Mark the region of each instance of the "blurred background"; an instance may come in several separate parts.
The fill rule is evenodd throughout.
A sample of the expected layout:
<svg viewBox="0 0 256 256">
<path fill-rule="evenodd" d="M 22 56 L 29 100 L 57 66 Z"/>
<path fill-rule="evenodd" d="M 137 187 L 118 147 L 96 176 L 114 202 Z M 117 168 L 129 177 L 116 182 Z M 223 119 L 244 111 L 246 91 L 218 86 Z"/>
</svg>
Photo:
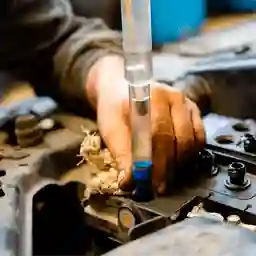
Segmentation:
<svg viewBox="0 0 256 256">
<path fill-rule="evenodd" d="M 182 76 L 193 66 L 211 59 L 214 63 L 221 58 L 232 58 L 234 59 L 255 56 L 253 57 L 256 61 L 256 0 L 151 0 L 152 24 L 152 37 L 154 49 L 153 56 L 153 71 L 154 79 L 160 81 L 171 84 Z M 223 95 L 215 105 L 220 109 L 225 108 L 229 105 L 231 109 L 236 109 L 225 113 L 237 112 L 238 99 L 240 99 L 241 105 L 246 106 L 246 111 L 241 111 L 248 113 L 248 109 L 256 115 L 254 110 L 256 90 L 256 75 L 250 81 L 246 82 L 250 77 L 246 73 L 242 79 L 232 78 L 227 78 L 233 82 L 228 82 L 226 87 L 222 86 L 219 94 Z M 75 13 L 80 16 L 84 16 L 94 18 L 103 18 L 111 29 L 121 30 L 121 13 L 120 0 L 70 0 Z M 34 91 L 23 87 L 17 92 L 10 95 L 4 103 L 7 104 L 15 98 L 19 97 L 19 100 L 27 97 L 26 91 L 30 96 Z M 227 84 L 222 81 L 224 78 L 223 73 L 215 84 Z M 226 103 L 225 95 L 229 95 L 229 104 Z M 243 81 L 238 85 L 234 86 L 236 80 Z M 248 86 L 244 89 L 246 83 L 254 86 Z M 215 71 L 214 78 L 219 77 Z M 255 64 L 253 64 L 253 70 L 255 70 Z M 232 102 L 231 95 L 234 95 Z M 2 79 L 0 75 L 1 83 Z"/>
<path fill-rule="evenodd" d="M 244 19 L 250 18 L 253 13 L 256 9 L 256 0 L 180 0 L 176 1 L 170 0 L 151 0 L 152 24 L 153 44 L 158 45 L 165 44 L 171 42 L 184 39 L 192 35 L 194 35 L 210 23 L 214 30 L 219 26 L 223 27 Z M 121 28 L 120 17 L 120 0 L 95 0 L 91 1 L 77 0 L 71 0 L 76 13 L 80 15 L 84 15 L 88 17 L 102 17 L 110 27 L 118 30 Z M 213 21 L 218 21 L 218 23 L 213 24 Z"/>
</svg>

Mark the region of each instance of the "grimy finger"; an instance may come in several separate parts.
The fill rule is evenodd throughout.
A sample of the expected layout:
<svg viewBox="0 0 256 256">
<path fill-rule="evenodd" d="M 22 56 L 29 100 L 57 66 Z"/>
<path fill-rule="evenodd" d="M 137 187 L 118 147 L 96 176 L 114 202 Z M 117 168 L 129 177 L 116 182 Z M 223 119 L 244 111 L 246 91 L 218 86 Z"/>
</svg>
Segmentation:
<svg viewBox="0 0 256 256">
<path fill-rule="evenodd" d="M 186 103 L 186 98 L 180 93 L 178 92 L 174 95 L 173 93 L 169 99 L 170 105 L 170 110 L 173 123 L 174 130 L 176 141 L 176 158 L 179 164 L 183 159 L 189 158 L 191 154 L 194 146 L 194 135 L 192 119 L 192 114 Z"/>
<path fill-rule="evenodd" d="M 204 127 L 203 122 L 201 118 L 200 110 L 198 108 L 196 104 L 188 99 L 187 100 L 187 105 L 188 103 L 190 110 L 191 108 L 191 113 L 193 125 L 194 134 L 195 144 L 195 149 L 197 152 L 201 150 L 205 147 L 206 136 Z"/>
<path fill-rule="evenodd" d="M 99 126 L 102 137 L 107 147 L 111 153 L 115 158 L 118 164 L 119 169 L 121 172 L 119 178 L 118 176 L 119 184 L 120 188 L 125 190 L 130 184 L 132 180 L 131 165 L 132 161 L 131 150 L 131 134 L 129 124 L 125 121 L 121 115 L 115 115 L 114 112 L 112 116 L 108 115 L 108 116 L 105 120 L 104 117 L 98 121 Z"/>
<path fill-rule="evenodd" d="M 172 172 L 174 167 L 175 150 L 174 147 L 175 143 L 174 143 L 172 134 L 169 132 L 160 131 L 154 135 L 153 136 L 153 171 L 152 175 L 153 185 L 157 192 L 160 194 L 164 193 L 166 188 L 166 183 L 168 179 L 168 175 L 171 175 Z M 169 169 L 171 170 L 167 170 L 167 167 L 171 168 Z M 174 165 L 170 165 L 171 162 Z M 166 172 L 170 171 L 170 173 Z"/>
<path fill-rule="evenodd" d="M 175 146 L 174 139 L 173 126 L 171 121 L 169 107 L 167 103 L 166 105 L 167 100 L 163 98 L 161 102 L 154 102 L 154 99 L 158 99 L 162 97 L 156 97 L 153 93 L 152 98 L 152 102 L 151 102 L 154 107 L 151 112 L 152 126 L 152 134 L 153 168 L 152 179 L 153 185 L 157 192 L 160 194 L 164 193 L 166 186 L 167 175 L 166 170 L 169 162 L 174 163 L 175 155 L 174 144 Z"/>
</svg>

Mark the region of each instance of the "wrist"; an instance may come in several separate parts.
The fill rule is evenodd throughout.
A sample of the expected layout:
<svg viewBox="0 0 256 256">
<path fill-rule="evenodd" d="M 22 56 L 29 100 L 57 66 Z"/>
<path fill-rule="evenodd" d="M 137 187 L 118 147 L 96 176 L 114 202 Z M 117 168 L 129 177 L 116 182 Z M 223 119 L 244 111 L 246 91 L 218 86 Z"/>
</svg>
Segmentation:
<svg viewBox="0 0 256 256">
<path fill-rule="evenodd" d="M 91 68 L 88 75 L 85 85 L 85 90 L 86 96 L 90 104 L 95 111 L 98 105 L 99 101 L 109 95 L 113 98 L 118 95 L 118 98 L 122 93 L 122 97 L 127 97 L 124 95 L 128 95 L 128 91 L 127 86 L 124 79 L 124 61 L 122 57 L 117 55 L 110 55 L 102 58 L 97 61 Z"/>
</svg>

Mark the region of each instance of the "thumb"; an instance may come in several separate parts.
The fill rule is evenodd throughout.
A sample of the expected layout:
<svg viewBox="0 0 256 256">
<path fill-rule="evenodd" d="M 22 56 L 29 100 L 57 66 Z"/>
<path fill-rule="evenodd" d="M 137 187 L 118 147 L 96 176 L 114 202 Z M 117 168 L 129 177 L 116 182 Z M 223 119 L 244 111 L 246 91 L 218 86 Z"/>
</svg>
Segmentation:
<svg viewBox="0 0 256 256">
<path fill-rule="evenodd" d="M 111 117 L 109 114 L 107 119 L 104 118 L 98 121 L 100 133 L 107 147 L 113 156 L 116 160 L 120 171 L 118 178 L 118 182 L 119 186 L 122 190 L 127 190 L 131 189 L 132 178 L 131 165 L 132 161 L 131 150 L 131 133 L 129 125 L 127 121 L 123 118 L 121 114 L 113 113 L 112 111 Z"/>
</svg>

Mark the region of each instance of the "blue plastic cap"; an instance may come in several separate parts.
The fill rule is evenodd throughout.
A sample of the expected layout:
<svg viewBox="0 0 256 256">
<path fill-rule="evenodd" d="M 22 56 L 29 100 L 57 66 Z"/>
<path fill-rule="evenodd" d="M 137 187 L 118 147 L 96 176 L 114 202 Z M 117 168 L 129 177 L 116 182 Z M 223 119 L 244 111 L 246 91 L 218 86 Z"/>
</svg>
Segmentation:
<svg viewBox="0 0 256 256">
<path fill-rule="evenodd" d="M 152 163 L 150 162 L 137 162 L 133 168 L 133 179 L 136 181 L 151 181 L 152 171 Z"/>
</svg>

